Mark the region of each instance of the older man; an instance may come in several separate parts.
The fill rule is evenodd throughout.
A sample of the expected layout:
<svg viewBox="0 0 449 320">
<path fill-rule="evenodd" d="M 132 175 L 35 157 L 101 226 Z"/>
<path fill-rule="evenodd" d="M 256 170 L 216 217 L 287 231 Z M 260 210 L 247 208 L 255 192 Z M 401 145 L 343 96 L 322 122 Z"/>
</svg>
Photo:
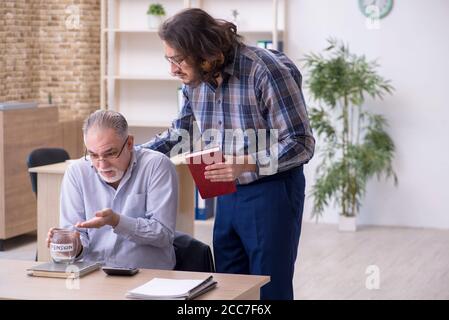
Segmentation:
<svg viewBox="0 0 449 320">
<path fill-rule="evenodd" d="M 74 162 L 67 170 L 62 183 L 60 222 L 61 227 L 75 226 L 79 231 L 81 246 L 78 256 L 88 261 L 97 261 L 111 266 L 168 269 L 173 269 L 175 262 L 173 243 L 177 206 L 177 180 L 176 171 L 170 160 L 161 153 L 133 146 L 133 136 L 129 135 L 127 121 L 122 115 L 115 111 L 95 111 L 86 119 L 83 129 L 86 152 L 85 157 Z M 54 229 L 50 229 L 47 240 L 49 244 Z"/>
</svg>

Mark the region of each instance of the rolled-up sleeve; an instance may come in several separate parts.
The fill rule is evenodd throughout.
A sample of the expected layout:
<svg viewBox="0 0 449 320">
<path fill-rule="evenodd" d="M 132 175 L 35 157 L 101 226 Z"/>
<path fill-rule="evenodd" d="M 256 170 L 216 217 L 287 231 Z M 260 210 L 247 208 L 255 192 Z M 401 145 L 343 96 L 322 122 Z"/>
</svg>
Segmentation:
<svg viewBox="0 0 449 320">
<path fill-rule="evenodd" d="M 114 232 L 124 237 L 129 240 L 139 244 L 161 247 L 172 245 L 173 241 L 176 224 L 176 220 L 178 196 L 178 185 L 176 169 L 168 157 L 162 156 L 158 160 L 158 164 L 153 167 L 146 192 L 146 212 L 137 215 L 142 217 L 135 218 L 127 215 L 121 215 L 118 225 L 114 228 Z"/>
</svg>

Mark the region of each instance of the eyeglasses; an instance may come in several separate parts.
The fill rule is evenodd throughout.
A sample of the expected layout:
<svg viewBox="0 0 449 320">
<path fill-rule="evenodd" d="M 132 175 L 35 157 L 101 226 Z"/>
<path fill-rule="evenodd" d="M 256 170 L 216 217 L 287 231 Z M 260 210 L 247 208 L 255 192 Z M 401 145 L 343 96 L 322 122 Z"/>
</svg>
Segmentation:
<svg viewBox="0 0 449 320">
<path fill-rule="evenodd" d="M 181 57 L 182 58 L 175 59 L 180 56 L 179 55 L 177 56 L 168 57 L 170 56 L 164 56 L 167 61 L 172 64 L 181 69 L 182 69 L 181 63 L 186 59 Z"/>
<path fill-rule="evenodd" d="M 99 162 L 100 160 L 107 161 L 118 159 L 121 155 L 128 140 L 129 136 L 128 136 L 120 150 L 121 151 L 112 150 L 103 154 L 101 156 L 97 154 L 89 152 L 85 149 L 84 159 L 88 162 L 87 156 L 89 156 L 90 160 L 93 162 Z"/>
</svg>

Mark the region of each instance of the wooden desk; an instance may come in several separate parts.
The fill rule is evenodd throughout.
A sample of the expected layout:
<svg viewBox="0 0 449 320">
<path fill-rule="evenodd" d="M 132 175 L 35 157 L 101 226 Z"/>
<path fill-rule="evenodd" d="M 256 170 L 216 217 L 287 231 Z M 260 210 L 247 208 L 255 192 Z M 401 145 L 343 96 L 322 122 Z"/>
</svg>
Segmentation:
<svg viewBox="0 0 449 320">
<path fill-rule="evenodd" d="M 155 277 L 179 279 L 196 279 L 205 278 L 209 273 L 141 269 L 137 275 L 130 277 L 124 277 L 108 276 L 100 270 L 96 271 L 77 280 L 50 278 L 32 277 L 26 275 L 26 269 L 38 264 L 38 262 L 10 260 L 0 260 L 0 299 L 43 299 L 47 300 L 58 299 L 108 300 L 125 299 L 126 292 L 145 283 Z M 235 299 L 246 300 L 260 300 L 260 288 L 269 281 L 269 276 L 263 276 L 222 274 L 215 273 L 214 277 L 218 283 L 216 288 L 198 297 L 197 300 L 231 300 Z M 79 289 L 76 288 L 77 283 L 73 281 L 78 281 Z"/>
<path fill-rule="evenodd" d="M 43 261 L 50 261 L 50 256 L 49 251 L 46 245 L 46 238 L 49 228 L 59 226 L 60 194 L 62 179 L 69 162 L 65 162 L 55 164 L 31 168 L 28 171 L 38 173 L 37 186 L 38 191 L 37 208 L 37 238 L 38 260 Z M 182 159 L 177 158 L 173 158 L 172 161 L 176 166 L 178 177 L 178 209 L 176 229 L 183 232 L 193 235 L 194 229 L 194 183 L 187 166 L 183 163 Z"/>
</svg>

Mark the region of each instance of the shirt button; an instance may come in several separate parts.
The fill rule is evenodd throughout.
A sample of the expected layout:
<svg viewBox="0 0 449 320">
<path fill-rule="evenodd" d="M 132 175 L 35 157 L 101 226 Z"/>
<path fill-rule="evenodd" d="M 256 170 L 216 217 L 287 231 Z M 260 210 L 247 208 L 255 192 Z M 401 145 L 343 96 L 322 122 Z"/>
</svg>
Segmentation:
<svg viewBox="0 0 449 320">
<path fill-rule="evenodd" d="M 221 99 L 218 99 L 217 102 L 217 104 L 221 104 Z"/>
<path fill-rule="evenodd" d="M 222 121 L 220 119 L 218 122 L 219 125 L 222 125 Z"/>
</svg>

